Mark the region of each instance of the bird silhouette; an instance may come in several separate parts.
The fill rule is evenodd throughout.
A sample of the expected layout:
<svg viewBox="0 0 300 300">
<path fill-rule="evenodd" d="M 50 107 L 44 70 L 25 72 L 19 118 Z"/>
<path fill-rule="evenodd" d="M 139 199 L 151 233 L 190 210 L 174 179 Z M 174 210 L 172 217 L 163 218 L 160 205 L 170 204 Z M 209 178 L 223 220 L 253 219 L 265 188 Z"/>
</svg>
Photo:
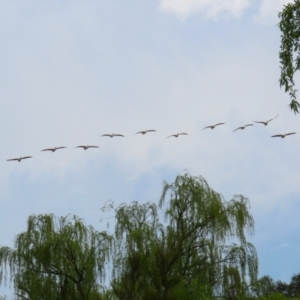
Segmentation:
<svg viewBox="0 0 300 300">
<path fill-rule="evenodd" d="M 86 150 L 90 148 L 100 148 L 97 146 L 84 145 L 81 145 L 76 147 L 77 148 L 84 148 L 82 149 Z"/>
<path fill-rule="evenodd" d="M 124 137 L 125 136 L 121 134 L 117 134 L 111 133 L 113 134 L 105 134 L 100 137 L 107 136 L 111 138 L 115 137 L 116 136 Z"/>
<path fill-rule="evenodd" d="M 213 129 L 217 126 L 225 124 L 226 123 L 218 123 L 216 124 L 204 127 L 202 130 L 209 128 Z"/>
<path fill-rule="evenodd" d="M 267 121 L 254 121 L 252 122 L 264 124 L 266 126 L 267 126 L 269 122 L 273 120 L 279 116 L 279 113 L 278 115 L 271 119 Z"/>
<path fill-rule="evenodd" d="M 243 130 L 247 127 L 249 126 L 253 126 L 253 124 L 248 124 L 237 128 L 232 132 L 234 132 L 240 129 Z"/>
<path fill-rule="evenodd" d="M 16 161 L 21 162 L 21 160 L 25 159 L 32 158 L 32 156 L 24 156 L 26 157 L 22 157 L 10 159 L 6 160 L 9 161 Z"/>
<path fill-rule="evenodd" d="M 172 137 L 178 138 L 179 135 L 188 135 L 188 133 L 176 133 L 178 134 L 174 134 L 167 137 L 167 138 Z"/>
<path fill-rule="evenodd" d="M 272 137 L 278 137 L 285 138 L 286 136 L 296 134 L 296 132 L 290 132 L 292 133 L 280 134 L 279 134 L 271 136 Z"/>
<path fill-rule="evenodd" d="M 62 149 L 67 147 L 55 147 L 53 148 L 49 148 L 41 150 L 42 151 L 50 151 L 55 152 L 57 150 Z"/>
<path fill-rule="evenodd" d="M 145 131 L 140 131 L 135 134 L 135 135 L 138 134 L 143 134 L 144 135 L 148 132 L 156 132 L 156 130 L 143 130 Z"/>
</svg>

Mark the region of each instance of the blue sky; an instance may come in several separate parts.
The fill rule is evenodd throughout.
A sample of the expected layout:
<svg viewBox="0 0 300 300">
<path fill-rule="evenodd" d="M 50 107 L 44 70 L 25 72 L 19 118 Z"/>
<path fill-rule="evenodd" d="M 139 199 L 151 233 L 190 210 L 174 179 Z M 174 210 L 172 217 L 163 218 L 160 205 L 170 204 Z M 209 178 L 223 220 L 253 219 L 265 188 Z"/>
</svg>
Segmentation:
<svg viewBox="0 0 300 300">
<path fill-rule="evenodd" d="M 286 1 L 208 0 L 114 1 L 16 1 L 1 2 L 0 7 L 0 88 L 0 163 L 1 245 L 12 246 L 14 237 L 26 228 L 26 220 L 30 214 L 51 213 L 57 215 L 76 214 L 98 229 L 106 228 L 104 222 L 98 223 L 102 216 L 100 208 L 110 198 L 116 203 L 159 201 L 163 179 L 172 182 L 176 176 L 187 170 L 194 176 L 202 175 L 212 188 L 229 200 L 236 194 L 242 194 L 250 199 L 252 212 L 256 223 L 255 237 L 251 240 L 257 248 L 260 262 L 260 275 L 268 274 L 274 278 L 288 281 L 294 273 L 300 273 L 298 212 L 300 195 L 299 152 L 299 115 L 295 116 L 288 108 L 289 98 L 279 87 L 278 81 L 280 73 L 278 56 L 280 41 L 277 13 Z M 279 114 L 268 126 L 257 124 L 242 131 L 231 132 L 236 128 L 252 121 L 270 119 Z M 298 134 L 282 139 L 270 138 L 270 135 L 293 131 Z M 5 161 L 10 158 L 27 155 L 34 157 L 20 163 Z M 99 138 L 103 133 L 124 133 L 125 138 Z M 134 137 L 135 132 L 146 129 L 157 129 L 156 133 Z M 39 150 L 56 146 L 69 147 L 54 153 L 43 152 Z M 98 145 L 99 149 L 81 150 L 74 147 L 84 144 Z M 188 136 L 166 139 L 169 134 L 188 131 Z M 206 126 L 220 122 L 227 123 L 213 130 L 201 130 Z M 0 295 L 4 293 L 8 289 L 0 286 Z"/>
</svg>

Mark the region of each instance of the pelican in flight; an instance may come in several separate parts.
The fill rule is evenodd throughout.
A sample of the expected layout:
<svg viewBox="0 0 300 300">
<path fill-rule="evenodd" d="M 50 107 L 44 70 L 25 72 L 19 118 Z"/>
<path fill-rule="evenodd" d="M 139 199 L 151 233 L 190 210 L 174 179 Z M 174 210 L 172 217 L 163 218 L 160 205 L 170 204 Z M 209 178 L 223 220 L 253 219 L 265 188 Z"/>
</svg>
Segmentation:
<svg viewBox="0 0 300 300">
<path fill-rule="evenodd" d="M 235 129 L 233 132 L 235 132 L 235 131 L 240 129 L 243 130 L 247 127 L 249 126 L 253 126 L 253 124 L 249 124 L 242 126 Z"/>
<path fill-rule="evenodd" d="M 140 131 L 135 134 L 143 134 L 144 135 L 148 132 L 156 132 L 156 130 L 143 130 L 145 131 Z"/>
<path fill-rule="evenodd" d="M 81 145 L 76 147 L 77 148 L 84 148 L 82 149 L 86 150 L 90 148 L 100 148 L 97 146 L 84 145 Z"/>
<path fill-rule="evenodd" d="M 213 129 L 217 126 L 225 124 L 226 123 L 218 123 L 216 124 L 204 127 L 202 130 L 209 128 Z"/>
<path fill-rule="evenodd" d="M 286 136 L 296 134 L 296 132 L 290 132 L 292 133 L 280 134 L 279 134 L 271 136 L 272 137 L 278 137 L 285 138 Z"/>
<path fill-rule="evenodd" d="M 279 116 L 279 113 L 278 115 L 271 119 L 267 121 L 254 121 L 252 122 L 264 124 L 266 126 L 267 126 L 269 122 L 273 120 Z"/>
<path fill-rule="evenodd" d="M 172 137 L 178 138 L 179 135 L 188 135 L 188 133 L 176 133 L 178 134 L 174 134 L 167 137 L 167 138 Z"/>
<path fill-rule="evenodd" d="M 67 147 L 55 147 L 53 148 L 49 148 L 41 150 L 42 151 L 50 151 L 55 152 L 57 150 L 62 149 Z"/>
<path fill-rule="evenodd" d="M 22 157 L 10 159 L 6 160 L 9 161 L 16 161 L 21 162 L 21 160 L 25 159 L 32 158 L 32 156 L 24 156 L 26 157 Z"/>
<path fill-rule="evenodd" d="M 107 136 L 111 138 L 115 137 L 116 136 L 124 137 L 125 136 L 121 134 L 117 134 L 111 133 L 113 134 L 105 134 L 100 137 Z"/>
</svg>

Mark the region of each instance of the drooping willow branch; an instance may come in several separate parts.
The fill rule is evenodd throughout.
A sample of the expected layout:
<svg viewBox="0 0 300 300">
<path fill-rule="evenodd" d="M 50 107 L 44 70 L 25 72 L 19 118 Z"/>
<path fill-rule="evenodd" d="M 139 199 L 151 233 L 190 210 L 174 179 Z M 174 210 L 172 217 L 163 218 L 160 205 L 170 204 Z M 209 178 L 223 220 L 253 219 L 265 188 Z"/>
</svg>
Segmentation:
<svg viewBox="0 0 300 300">
<path fill-rule="evenodd" d="M 294 75 L 296 71 L 300 69 L 300 0 L 295 0 L 295 2 L 285 5 L 283 9 L 279 14 L 280 21 L 278 25 L 282 33 L 281 36 L 281 44 L 279 53 L 281 73 L 279 83 L 280 81 L 280 87 L 284 86 L 285 92 L 289 93 L 291 100 L 289 105 L 291 109 L 295 113 L 299 113 L 299 109 L 300 105 L 296 97 L 296 93 L 297 89 L 295 89 Z"/>
</svg>

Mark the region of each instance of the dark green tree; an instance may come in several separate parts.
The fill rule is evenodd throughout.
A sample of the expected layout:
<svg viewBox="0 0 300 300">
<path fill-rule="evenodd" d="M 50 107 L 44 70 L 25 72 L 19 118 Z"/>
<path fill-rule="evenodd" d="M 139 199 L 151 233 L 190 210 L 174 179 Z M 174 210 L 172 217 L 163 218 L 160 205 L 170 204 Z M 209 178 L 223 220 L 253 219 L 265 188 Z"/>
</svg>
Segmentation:
<svg viewBox="0 0 300 300">
<path fill-rule="evenodd" d="M 262 276 L 257 282 L 255 286 L 256 295 L 262 297 L 268 297 L 273 294 L 279 291 L 277 289 L 277 285 L 274 281 L 270 276 Z"/>
<path fill-rule="evenodd" d="M 112 287 L 119 299 L 155 299 L 159 300 L 176 299 L 206 299 L 216 296 L 222 296 L 226 299 L 240 299 L 247 294 L 247 281 L 256 282 L 258 263 L 255 247 L 247 241 L 246 234 L 252 235 L 254 228 L 254 222 L 249 210 L 248 200 L 242 196 L 235 196 L 231 201 L 225 201 L 222 196 L 211 189 L 202 177 L 193 177 L 186 174 L 177 176 L 173 184 L 164 183 L 162 195 L 158 207 L 154 203 L 139 204 L 135 202 L 130 205 L 121 205 L 116 212 L 116 251 Z M 158 208 L 164 208 L 165 219 L 164 223 L 159 222 Z"/>
<path fill-rule="evenodd" d="M 300 274 L 296 274 L 292 276 L 290 283 L 288 287 L 288 293 L 289 297 L 300 297 Z"/>
<path fill-rule="evenodd" d="M 277 292 L 282 294 L 286 296 L 290 295 L 289 294 L 289 284 L 286 283 L 280 280 L 279 280 L 277 281 L 276 282 L 276 290 Z"/>
<path fill-rule="evenodd" d="M 8 267 L 13 280 L 15 293 L 18 299 L 43 300 L 56 299 L 66 300 L 80 299 L 84 300 L 93 299 L 102 299 L 99 292 L 101 287 L 101 282 L 105 275 L 105 263 L 109 256 L 111 248 L 112 237 L 104 232 L 97 232 L 93 227 L 85 225 L 82 220 L 75 216 L 70 216 L 58 218 L 51 214 L 44 215 L 33 215 L 29 217 L 27 225 L 27 230 L 16 237 L 14 249 L 3 247 L 0 248 L 0 283 L 5 279 L 5 275 Z"/>
<path fill-rule="evenodd" d="M 279 54 L 280 62 L 281 73 L 279 82 L 281 87 L 284 86 L 286 92 L 288 92 L 291 98 L 290 107 L 295 113 L 299 113 L 299 109 L 300 105 L 296 98 L 296 92 L 294 79 L 294 75 L 296 71 L 300 69 L 300 0 L 295 0 L 294 3 L 288 3 L 279 14 L 280 21 L 279 23 L 279 27 L 281 31 L 281 45 Z"/>
</svg>

